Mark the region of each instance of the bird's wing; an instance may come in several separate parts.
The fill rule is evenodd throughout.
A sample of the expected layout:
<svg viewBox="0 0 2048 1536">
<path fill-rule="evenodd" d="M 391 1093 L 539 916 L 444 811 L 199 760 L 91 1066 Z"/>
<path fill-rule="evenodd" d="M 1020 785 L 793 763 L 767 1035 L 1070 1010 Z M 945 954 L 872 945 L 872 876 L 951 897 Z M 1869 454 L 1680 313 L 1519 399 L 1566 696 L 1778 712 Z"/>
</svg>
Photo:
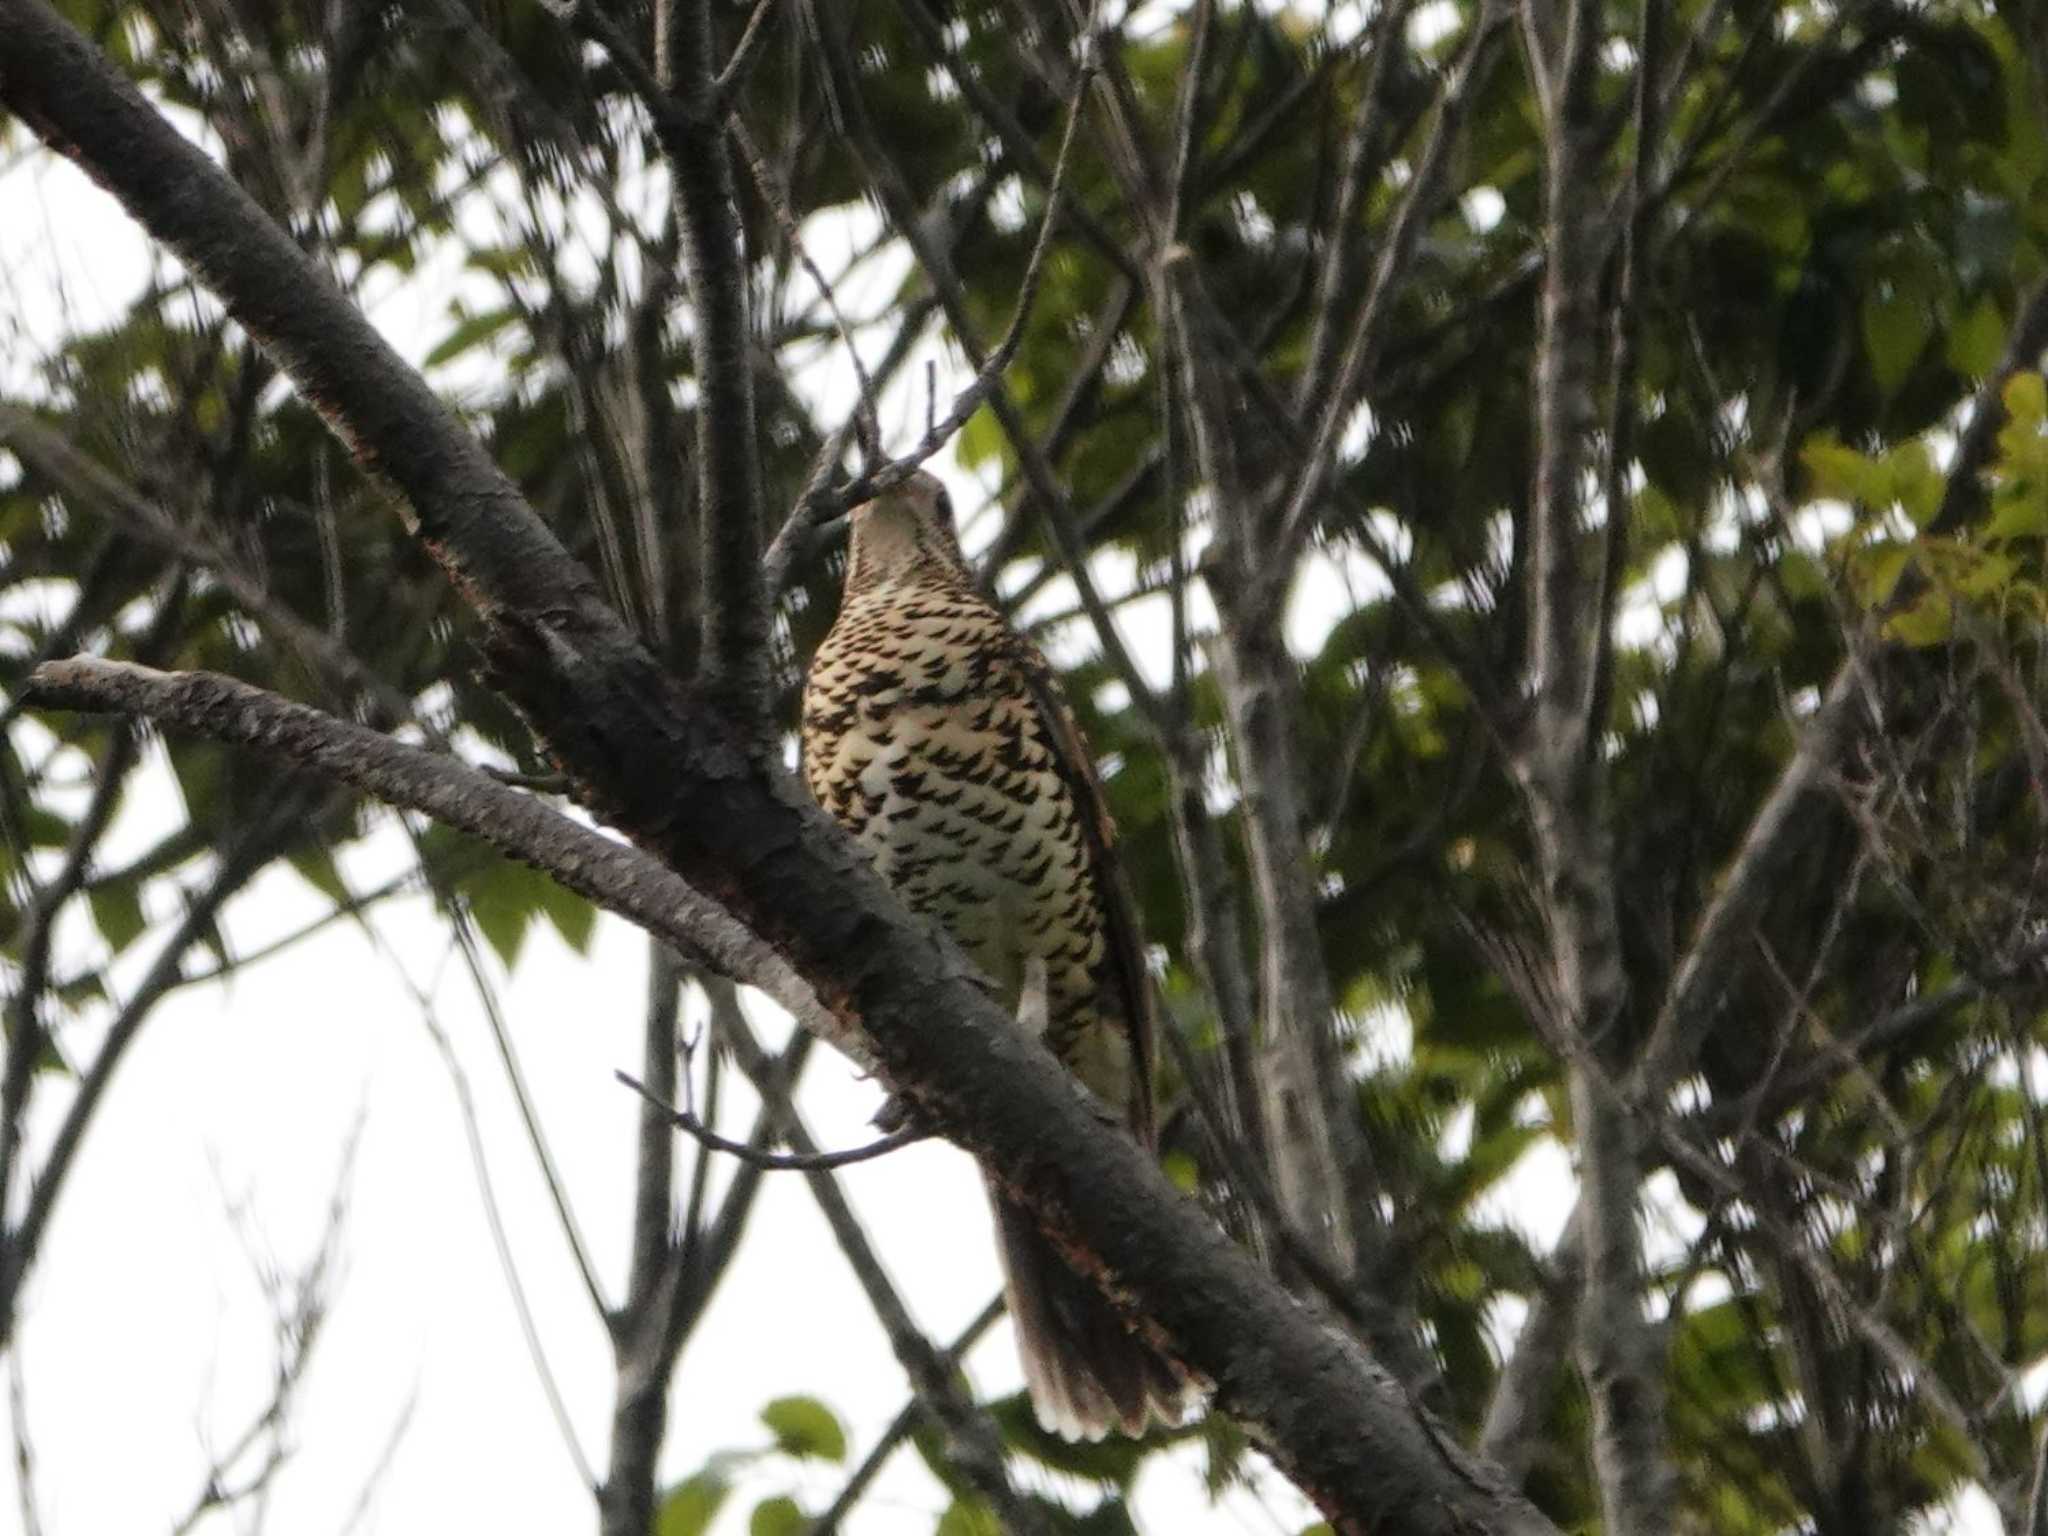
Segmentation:
<svg viewBox="0 0 2048 1536">
<path fill-rule="evenodd" d="M 1116 830 L 1093 761 L 1048 660 L 1030 639 L 1009 630 L 1010 654 L 1032 700 L 1059 775 L 1072 794 L 1089 853 L 1089 864 L 1104 914 L 1107 957 L 1127 1025 L 1132 1068 L 1127 1111 L 1129 1125 L 1142 1144 L 1151 1148 L 1155 1139 L 1151 1078 L 1152 996 L 1144 946 L 1133 899 L 1124 880 L 1115 848 Z"/>
</svg>

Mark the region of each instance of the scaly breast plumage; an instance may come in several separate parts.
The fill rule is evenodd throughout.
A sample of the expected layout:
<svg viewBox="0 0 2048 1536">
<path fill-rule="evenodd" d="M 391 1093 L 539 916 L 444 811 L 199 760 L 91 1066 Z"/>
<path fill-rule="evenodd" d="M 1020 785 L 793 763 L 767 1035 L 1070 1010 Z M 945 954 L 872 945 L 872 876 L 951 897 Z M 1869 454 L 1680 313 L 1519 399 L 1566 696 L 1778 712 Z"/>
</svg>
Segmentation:
<svg viewBox="0 0 2048 1536">
<path fill-rule="evenodd" d="M 865 603 L 844 611 L 813 663 L 804 700 L 805 773 L 815 799 L 853 834 L 907 905 L 939 922 L 1000 986 L 1014 988 L 1028 959 L 1045 961 L 1051 1043 L 1108 1102 L 1121 1102 L 1126 1041 L 1115 1018 L 1102 1012 L 1107 943 L 1102 902 L 1073 791 L 1062 775 L 1036 702 L 1008 657 L 1001 619 L 977 599 L 946 594 L 904 601 L 900 594 L 887 605 Z"/>
</svg>

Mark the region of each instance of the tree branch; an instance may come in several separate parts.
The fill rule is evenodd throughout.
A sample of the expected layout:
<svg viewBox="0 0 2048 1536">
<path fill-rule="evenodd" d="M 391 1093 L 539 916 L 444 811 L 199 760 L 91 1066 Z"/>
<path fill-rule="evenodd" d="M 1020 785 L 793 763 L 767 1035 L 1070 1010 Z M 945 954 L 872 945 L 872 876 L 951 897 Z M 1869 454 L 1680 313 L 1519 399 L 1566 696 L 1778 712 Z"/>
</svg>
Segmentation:
<svg viewBox="0 0 2048 1536">
<path fill-rule="evenodd" d="M 936 1348 L 916 1324 L 836 1179 L 823 1166 L 806 1170 L 808 1186 L 915 1391 L 944 1434 L 948 1458 L 993 1508 L 1004 1531 L 1020 1536 L 1051 1536 L 1042 1513 L 1019 1495 L 1008 1474 L 1001 1436 L 988 1416 L 956 1379 L 954 1361 Z M 720 1021 L 724 1040 L 742 1070 L 782 1121 L 785 1137 L 801 1156 L 820 1157 L 791 1100 L 789 1085 L 773 1076 L 769 1060 L 736 1008 L 729 1005 Z"/>
<path fill-rule="evenodd" d="M 1330 473 L 1341 428 L 1356 405 L 1371 389 L 1386 318 L 1394 295 L 1412 263 L 1423 228 L 1438 208 L 1443 177 L 1474 89 L 1505 16 L 1502 0 L 1484 0 L 1472 24 L 1472 35 L 1440 94 L 1429 135 L 1392 226 L 1381 244 L 1380 255 L 1332 379 L 1317 382 L 1322 405 L 1309 438 L 1309 450 L 1285 485 L 1272 523 L 1280 535 L 1268 554 L 1266 577 L 1277 589 L 1283 588 L 1310 527 L 1312 510 Z"/>
<path fill-rule="evenodd" d="M 696 454 L 701 525 L 704 680 L 723 710 L 765 734 L 770 620 L 762 576 L 762 535 L 747 297 L 731 163 L 725 142 L 713 54 L 709 0 L 658 0 L 655 11 L 657 65 L 662 82 L 681 110 L 656 118 L 657 133 L 670 166 L 693 313 L 692 358 L 699 395 Z"/>
<path fill-rule="evenodd" d="M 613 1076 L 664 1115 L 673 1128 L 683 1131 L 705 1149 L 724 1153 L 762 1171 L 825 1172 L 871 1160 L 929 1138 L 929 1133 L 916 1129 L 901 1130 L 864 1146 L 843 1151 L 782 1154 L 766 1153 L 749 1144 L 722 1136 L 692 1114 L 660 1098 L 634 1076 L 618 1069 Z"/>
<path fill-rule="evenodd" d="M 840 1526 L 870 1486 L 890 1456 L 928 1414 L 923 1395 L 913 1394 L 828 1505 L 810 1525 L 804 1536 L 836 1536 Z M 968 1352 L 1005 1312 L 1005 1299 L 999 1292 L 941 1354 L 942 1362 L 956 1371 Z"/>
<path fill-rule="evenodd" d="M 1592 1450 L 1605 1526 L 1612 1536 L 1654 1536 L 1668 1528 L 1673 1471 L 1665 1431 L 1662 1338 L 1646 1316 L 1638 1214 L 1642 1177 L 1639 1137 L 1611 1083 L 1626 1069 L 1629 978 L 1623 957 L 1601 723 L 1591 713 L 1605 693 L 1596 683 L 1609 644 L 1598 574 L 1588 569 L 1584 480 L 1596 422 L 1602 280 L 1608 246 L 1599 182 L 1602 158 L 1595 86 L 1603 9 L 1593 0 L 1568 0 L 1560 12 L 1541 0 L 1523 0 L 1527 68 L 1543 111 L 1545 272 L 1534 373 L 1536 465 L 1528 519 L 1526 685 L 1531 718 L 1512 758 L 1533 832 L 1558 1016 L 1550 1022 L 1566 1066 L 1581 1192 L 1577 1217 L 1585 1265 L 1575 1345 L 1593 1414 Z M 1626 517 L 1625 506 L 1608 505 L 1609 521 Z"/>
<path fill-rule="evenodd" d="M 259 748 L 402 807 L 421 812 L 546 870 L 569 888 L 722 972 L 758 986 L 828 1039 L 847 1036 L 774 951 L 652 857 L 576 821 L 456 759 L 432 753 L 217 674 L 161 672 L 127 663 L 80 657 L 45 664 L 30 677 L 27 691 L 40 706 L 141 716 L 226 742 Z M 848 1039 L 857 1060 L 862 1048 Z"/>
</svg>

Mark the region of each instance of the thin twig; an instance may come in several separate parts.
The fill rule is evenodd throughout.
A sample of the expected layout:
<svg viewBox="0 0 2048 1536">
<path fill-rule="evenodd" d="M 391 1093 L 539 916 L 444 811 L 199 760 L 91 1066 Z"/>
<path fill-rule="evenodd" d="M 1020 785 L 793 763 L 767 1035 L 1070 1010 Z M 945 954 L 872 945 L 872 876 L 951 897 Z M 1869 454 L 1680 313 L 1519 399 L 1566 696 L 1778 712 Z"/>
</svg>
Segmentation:
<svg viewBox="0 0 2048 1536">
<path fill-rule="evenodd" d="M 1272 523 L 1279 533 L 1265 566 L 1271 580 L 1283 580 L 1313 523 L 1313 508 L 1331 471 L 1339 430 L 1360 401 L 1371 393 L 1387 316 L 1396 290 L 1411 266 L 1424 227 L 1437 208 L 1442 182 L 1475 87 L 1484 75 L 1484 62 L 1506 16 L 1501 0 L 1483 0 L 1464 51 L 1440 92 L 1434 122 L 1392 226 L 1382 242 L 1369 287 L 1308 437 L 1309 451 L 1284 486 Z"/>
<path fill-rule="evenodd" d="M 754 1167 L 767 1171 L 821 1172 L 872 1160 L 931 1137 L 928 1131 L 912 1128 L 893 1133 L 866 1146 L 838 1152 L 798 1153 L 781 1154 L 764 1152 L 747 1143 L 733 1140 L 714 1132 L 694 1115 L 657 1097 L 632 1075 L 616 1069 L 613 1076 L 668 1115 L 674 1125 L 708 1149 L 729 1154 Z"/>
<path fill-rule="evenodd" d="M 418 1403 L 418 1388 L 416 1383 L 398 1413 L 375 1461 L 366 1475 L 347 1516 L 336 1532 L 336 1536 L 352 1536 L 369 1515 L 375 1495 L 394 1461 L 409 1429 Z"/>
<path fill-rule="evenodd" d="M 538 1107 L 528 1085 L 500 999 L 480 952 L 474 918 L 453 887 L 438 885 L 435 893 L 448 916 L 450 932 L 483 1013 L 534 1160 L 594 1315 L 602 1321 L 610 1310 L 591 1252 L 571 1203 L 564 1178 L 541 1125 Z M 425 860 L 426 845 L 417 834 L 412 839 L 424 873 L 434 878 Z"/>
<path fill-rule="evenodd" d="M 753 63 L 761 41 L 767 33 L 766 23 L 768 16 L 780 0 L 758 0 L 726 64 L 713 83 L 714 98 L 713 109 L 718 117 L 730 117 L 732 127 L 739 128 L 740 118 L 731 115 L 731 109 Z"/>
<path fill-rule="evenodd" d="M 744 123 L 735 117 L 730 126 L 731 135 L 765 204 L 770 209 L 799 264 L 816 286 L 842 344 L 856 380 L 856 398 L 851 414 L 854 431 L 865 455 L 871 460 L 881 455 L 876 388 L 863 363 L 851 329 L 839 307 L 834 287 L 811 257 L 802 236 L 799 220 Z"/>
<path fill-rule="evenodd" d="M 803 1536 L 836 1536 L 839 1526 L 871 1485 L 891 1455 L 928 1415 L 924 1397 L 913 1393 L 827 1507 L 806 1529 Z M 942 1351 L 942 1360 L 957 1369 L 967 1353 L 1006 1311 L 1005 1296 L 1000 1292 L 990 1300 L 955 1340 Z"/>
<path fill-rule="evenodd" d="M 43 1531 L 35 1487 L 34 1465 L 35 1455 L 28 1428 L 24 1378 L 21 1363 L 21 1351 L 17 1344 L 8 1353 L 8 1384 L 10 1421 L 15 1465 L 17 1502 L 23 1523 L 23 1536 L 42 1536 Z"/>
<path fill-rule="evenodd" d="M 912 450 L 855 479 L 837 492 L 842 505 L 855 505 L 903 483 L 965 424 L 996 389 L 1019 348 L 1035 304 L 1063 200 L 1076 132 L 1089 94 L 1087 87 L 1097 69 L 1091 40 L 1081 62 L 1081 78 L 1068 111 L 1044 209 L 1008 325 L 993 350 L 989 352 L 972 381 L 957 394 L 945 417 L 934 422 L 928 409 L 925 435 Z"/>
<path fill-rule="evenodd" d="M 426 1031 L 442 1061 L 454 1092 L 487 1227 L 528 1354 L 580 1484 L 595 1495 L 599 1487 L 595 1471 L 584 1450 L 547 1355 L 540 1329 L 517 1266 L 492 1177 L 468 1076 L 425 988 L 416 983 L 376 929 L 366 919 L 363 928 L 367 938 L 386 956 L 399 980 L 413 998 L 421 1027 Z"/>
</svg>

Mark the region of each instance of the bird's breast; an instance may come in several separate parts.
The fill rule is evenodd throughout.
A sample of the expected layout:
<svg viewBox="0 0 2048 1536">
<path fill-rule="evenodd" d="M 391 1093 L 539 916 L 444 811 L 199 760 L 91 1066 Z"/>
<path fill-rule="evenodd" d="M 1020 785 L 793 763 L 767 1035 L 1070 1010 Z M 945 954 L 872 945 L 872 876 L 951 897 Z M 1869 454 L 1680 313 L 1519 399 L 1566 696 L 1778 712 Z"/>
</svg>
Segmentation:
<svg viewBox="0 0 2048 1536">
<path fill-rule="evenodd" d="M 965 605 L 928 601 L 846 611 L 812 666 L 804 707 L 805 774 L 819 803 L 856 836 L 883 876 L 913 909 L 936 918 L 1014 1002 L 1024 963 L 1034 957 L 1044 960 L 1056 1034 L 1064 1000 L 1094 996 L 1105 944 L 1102 916 L 1072 791 L 1062 775 L 1035 700 L 1007 656 L 1000 618 Z"/>
</svg>

